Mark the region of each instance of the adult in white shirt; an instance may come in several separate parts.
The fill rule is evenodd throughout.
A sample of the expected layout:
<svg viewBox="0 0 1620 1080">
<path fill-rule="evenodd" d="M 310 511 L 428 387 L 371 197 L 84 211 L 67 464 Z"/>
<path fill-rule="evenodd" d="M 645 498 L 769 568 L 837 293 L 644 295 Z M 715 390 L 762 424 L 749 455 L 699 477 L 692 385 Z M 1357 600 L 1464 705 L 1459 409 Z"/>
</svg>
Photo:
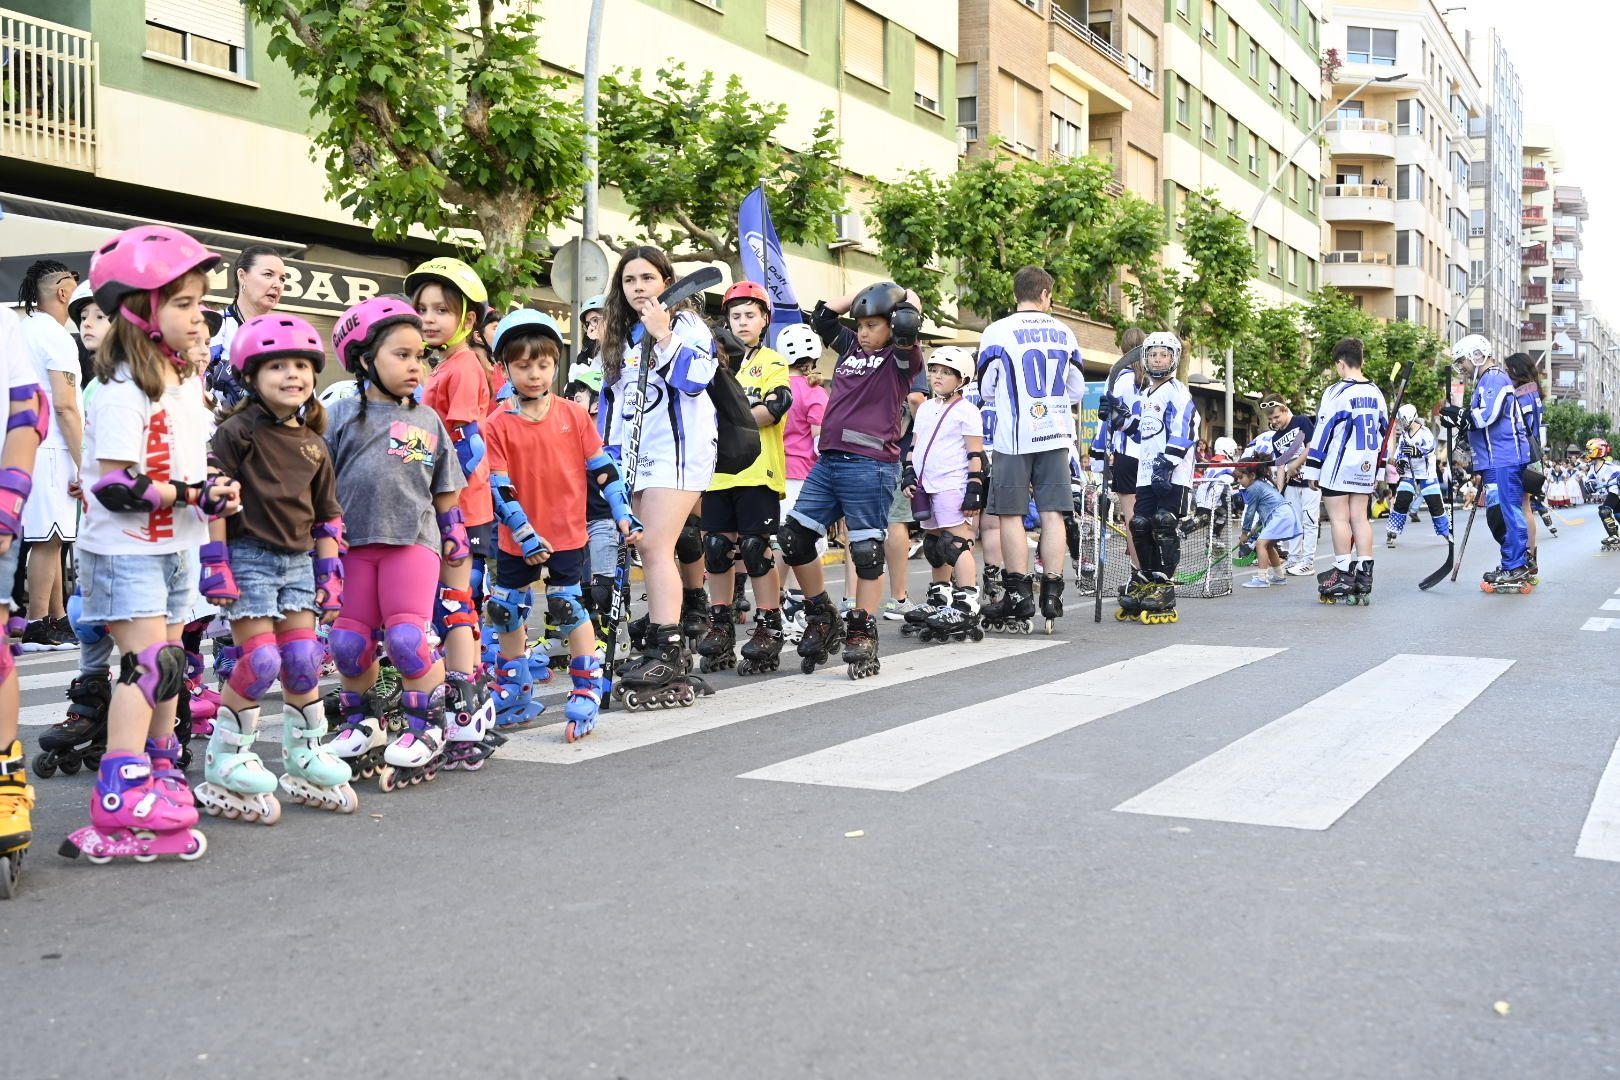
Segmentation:
<svg viewBox="0 0 1620 1080">
<path fill-rule="evenodd" d="M 25 650 L 72 648 L 77 642 L 66 619 L 63 591 L 62 545 L 77 538 L 78 505 L 68 490 L 77 480 L 84 435 L 79 383 L 81 370 L 77 345 L 68 327 L 68 306 L 79 276 L 59 261 L 37 260 L 30 267 L 19 289 L 23 344 L 39 384 L 48 397 L 51 410 L 50 431 L 37 452 L 32 493 L 24 508 L 23 522 L 27 553 L 28 624 L 22 643 Z"/>
</svg>

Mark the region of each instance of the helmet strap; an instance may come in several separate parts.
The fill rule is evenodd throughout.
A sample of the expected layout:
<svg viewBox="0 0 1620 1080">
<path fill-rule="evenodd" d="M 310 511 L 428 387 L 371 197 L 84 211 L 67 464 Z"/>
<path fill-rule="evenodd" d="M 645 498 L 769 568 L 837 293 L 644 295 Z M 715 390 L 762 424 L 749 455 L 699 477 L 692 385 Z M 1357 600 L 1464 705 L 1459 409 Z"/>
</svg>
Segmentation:
<svg viewBox="0 0 1620 1080">
<path fill-rule="evenodd" d="M 370 352 L 363 352 L 361 357 L 364 375 L 364 381 L 368 381 L 378 388 L 383 394 L 402 406 L 406 404 L 408 397 L 396 393 L 385 384 L 376 365 L 374 354 Z M 362 385 L 362 395 L 365 389 Z"/>
<path fill-rule="evenodd" d="M 456 332 L 447 340 L 442 347 L 446 356 L 451 355 L 456 348 L 468 339 L 473 327 L 467 321 L 469 306 L 467 299 L 463 296 L 461 313 Z"/>
<path fill-rule="evenodd" d="M 157 322 L 157 313 L 161 299 L 160 290 L 152 290 L 149 295 L 150 320 L 137 317 L 125 304 L 120 304 L 119 315 L 141 330 L 171 364 L 182 379 L 189 374 L 190 362 L 181 356 L 167 344 Z"/>
</svg>

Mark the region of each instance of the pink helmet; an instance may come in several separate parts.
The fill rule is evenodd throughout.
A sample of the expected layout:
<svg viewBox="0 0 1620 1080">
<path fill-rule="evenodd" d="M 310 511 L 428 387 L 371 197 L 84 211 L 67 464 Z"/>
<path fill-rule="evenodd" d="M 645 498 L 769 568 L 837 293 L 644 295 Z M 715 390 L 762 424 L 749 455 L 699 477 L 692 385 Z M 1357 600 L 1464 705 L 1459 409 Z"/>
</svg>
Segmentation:
<svg viewBox="0 0 1620 1080">
<path fill-rule="evenodd" d="M 390 327 L 404 323 L 414 325 L 419 331 L 423 324 L 411 303 L 402 297 L 390 295 L 381 295 L 364 301 L 347 309 L 334 327 L 333 338 L 334 349 L 344 370 L 352 374 L 364 374 L 359 357 L 373 346 L 378 335 Z"/>
<path fill-rule="evenodd" d="M 167 226 L 150 225 L 131 228 L 120 233 L 93 253 L 90 266 L 90 281 L 95 302 L 102 311 L 125 318 L 156 340 L 160 340 L 155 321 L 159 290 L 194 271 L 206 272 L 221 260 L 188 234 Z M 141 292 L 150 295 L 149 323 L 132 315 L 122 303 L 129 294 Z"/>
<path fill-rule="evenodd" d="M 231 345 L 230 362 L 235 371 L 246 379 L 250 379 L 258 364 L 276 357 L 302 357 L 311 361 L 317 376 L 323 371 L 326 354 L 319 334 L 307 321 L 296 315 L 271 313 L 251 318 L 237 330 Z"/>
</svg>

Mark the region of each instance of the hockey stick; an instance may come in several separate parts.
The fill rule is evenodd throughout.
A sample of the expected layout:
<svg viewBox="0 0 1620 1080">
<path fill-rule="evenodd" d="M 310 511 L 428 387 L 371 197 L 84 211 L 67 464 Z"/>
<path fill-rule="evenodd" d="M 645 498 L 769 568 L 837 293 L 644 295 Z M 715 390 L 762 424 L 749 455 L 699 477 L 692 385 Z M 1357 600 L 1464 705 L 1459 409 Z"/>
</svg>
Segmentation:
<svg viewBox="0 0 1620 1080">
<path fill-rule="evenodd" d="M 1102 481 L 1096 503 L 1097 520 L 1094 583 L 1094 623 L 1101 623 L 1102 597 L 1105 580 L 1106 527 L 1109 511 L 1112 445 L 1115 432 L 1113 411 L 1111 410 L 1103 425 L 1102 451 L 1103 455 Z M 1134 364 L 1140 355 L 1140 346 L 1124 354 L 1110 369 L 1104 389 L 1104 395 L 1111 395 L 1120 374 Z"/>
<path fill-rule="evenodd" d="M 613 599 L 606 622 L 606 647 L 602 673 L 603 691 L 600 707 L 604 712 L 609 709 L 613 687 L 619 627 L 628 612 L 630 600 L 630 545 L 621 539 L 618 546 Z M 627 491 L 633 493 L 639 468 L 640 449 L 646 412 L 645 405 L 655 345 L 650 335 L 644 333 L 636 382 L 635 413 L 620 471 Z M 721 271 L 714 267 L 704 267 L 678 280 L 656 299 L 660 306 L 671 308 L 700 293 L 720 284 L 723 279 Z"/>
<path fill-rule="evenodd" d="M 1447 543 L 1447 553 L 1443 565 L 1421 581 L 1418 586 L 1421 591 L 1427 591 L 1449 576 L 1455 579 L 1455 568 L 1458 564 L 1454 529 L 1448 530 Z M 1453 463 L 1456 438 L 1456 427 L 1447 427 L 1447 460 L 1446 464 L 1448 480 Z M 1454 368 L 1448 363 L 1442 370 L 1448 387 L 1447 402 L 1450 403 L 1450 383 Z M 1449 482 L 1445 491 L 1448 514 L 1450 510 L 1452 491 Z M 1466 533 L 1473 523 L 1472 509 L 1465 530 L 1464 547 L 1466 543 Z"/>
</svg>

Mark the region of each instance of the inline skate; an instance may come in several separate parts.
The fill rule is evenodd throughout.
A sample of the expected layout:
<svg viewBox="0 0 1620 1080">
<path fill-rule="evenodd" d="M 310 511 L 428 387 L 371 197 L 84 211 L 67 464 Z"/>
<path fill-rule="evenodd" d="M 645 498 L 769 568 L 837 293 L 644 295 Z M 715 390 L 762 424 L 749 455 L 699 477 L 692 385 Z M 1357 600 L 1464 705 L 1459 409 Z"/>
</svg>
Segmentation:
<svg viewBox="0 0 1620 1080">
<path fill-rule="evenodd" d="M 407 726 L 389 745 L 384 752 L 384 764 L 378 775 L 380 790 L 386 793 L 435 779 L 441 766 L 444 749 L 444 708 L 445 692 L 442 684 L 431 693 L 405 690 L 402 696 L 402 704 Z"/>
<path fill-rule="evenodd" d="M 328 722 L 337 726 L 336 734 L 324 745 L 348 765 L 353 779 L 370 779 L 382 766 L 387 740 L 384 723 L 375 707 L 375 685 L 372 691 L 363 694 L 344 690 L 328 696 L 325 706 Z"/>
<path fill-rule="evenodd" d="M 878 674 L 881 669 L 881 662 L 878 657 L 879 640 L 877 623 L 873 616 L 863 609 L 857 608 L 845 615 L 845 643 L 842 654 L 850 679 L 857 680 Z"/>
<path fill-rule="evenodd" d="M 802 635 L 806 626 L 805 599 L 802 593 L 796 589 L 784 590 L 781 609 L 784 638 L 785 642 L 796 646 Z"/>
<path fill-rule="evenodd" d="M 1536 585 L 1540 584 L 1539 575 L 1539 564 L 1536 550 L 1530 550 L 1527 555 L 1526 568 L 1529 574 L 1531 584 Z"/>
<path fill-rule="evenodd" d="M 1526 565 L 1518 568 L 1510 569 L 1499 568 L 1485 572 L 1481 585 L 1482 591 L 1490 593 L 1529 593 L 1534 590 L 1530 572 Z"/>
<path fill-rule="evenodd" d="M 277 780 L 253 750 L 260 711 L 257 706 L 246 707 L 239 712 L 221 705 L 205 754 L 205 782 L 195 789 L 197 804 L 209 815 L 273 825 L 280 819 L 281 807 L 275 795 Z"/>
<path fill-rule="evenodd" d="M 1317 575 L 1319 599 L 1319 603 L 1334 605 L 1340 602 L 1355 604 L 1355 571 L 1351 569 L 1340 570 L 1336 567 L 1331 567 L 1326 571 Z"/>
<path fill-rule="evenodd" d="M 736 664 L 735 647 L 735 617 L 732 605 L 713 605 L 709 610 L 706 628 L 697 642 L 694 651 L 699 657 L 699 670 L 706 673 L 734 668 Z"/>
<path fill-rule="evenodd" d="M 734 587 L 733 600 L 731 606 L 735 623 L 741 625 L 746 623 L 748 614 L 752 609 L 746 594 L 748 578 L 745 572 L 739 571 L 734 574 Z"/>
<path fill-rule="evenodd" d="M 196 807 L 176 805 L 167 798 L 153 777 L 150 761 L 142 755 L 109 755 L 102 758 L 90 806 L 91 825 L 73 832 L 58 850 L 63 857 L 76 858 L 82 853 L 92 864 L 105 864 L 115 859 L 132 858 L 138 862 L 150 862 L 160 855 L 176 855 L 184 861 L 199 859 L 206 850 L 206 836 L 194 827 L 198 820 Z"/>
<path fill-rule="evenodd" d="M 686 638 L 679 624 L 653 624 L 649 644 L 638 656 L 626 661 L 617 673 L 612 694 L 631 711 L 691 706 L 699 693 L 712 693 L 704 682 L 689 675 L 689 662 L 685 649 Z"/>
<path fill-rule="evenodd" d="M 801 672 L 808 675 L 814 672 L 819 665 L 828 663 L 833 655 L 842 649 L 844 642 L 845 624 L 827 594 L 806 600 L 806 627 L 797 645 L 797 652 L 801 660 Z"/>
<path fill-rule="evenodd" d="M 905 613 L 904 623 L 901 628 L 902 636 L 919 635 L 921 640 L 929 640 L 928 630 L 932 620 L 950 607 L 951 601 L 950 587 L 948 582 L 930 582 L 923 603 L 912 608 Z"/>
<path fill-rule="evenodd" d="M 920 640 L 937 642 L 970 640 L 975 642 L 983 640 L 984 632 L 980 624 L 980 611 L 977 588 L 972 587 L 954 589 L 952 602 L 929 620 L 928 627 Z"/>
<path fill-rule="evenodd" d="M 1141 609 L 1136 619 L 1144 625 L 1157 625 L 1177 622 L 1179 617 L 1176 608 L 1177 597 L 1174 584 L 1165 574 L 1153 572 L 1142 595 Z"/>
<path fill-rule="evenodd" d="M 751 636 L 741 647 L 742 658 L 737 667 L 737 671 L 740 676 L 778 671 L 784 637 L 782 611 L 762 608 L 757 611 Z"/>
<path fill-rule="evenodd" d="M 589 735 L 596 725 L 599 713 L 603 685 L 601 660 L 593 655 L 572 657 L 569 670 L 572 686 L 565 708 L 566 721 L 564 731 L 565 741 L 570 743 Z"/>
<path fill-rule="evenodd" d="M 1136 621 L 1143 611 L 1143 602 L 1151 583 L 1147 573 L 1134 567 L 1128 582 L 1118 587 L 1118 607 L 1115 612 L 1116 621 Z"/>
<path fill-rule="evenodd" d="M 1057 574 L 1043 574 L 1040 583 L 1039 607 L 1044 623 L 1045 634 L 1050 635 L 1054 632 L 1056 620 L 1063 615 L 1062 595 L 1065 583 L 1063 577 Z"/>
<path fill-rule="evenodd" d="M 1037 611 L 1036 604 L 1031 592 L 1031 576 L 1026 574 L 1009 572 L 1005 574 L 1005 593 L 997 600 L 985 606 L 981 612 L 985 630 L 1020 634 L 1029 634 L 1033 632 L 1033 619 Z"/>
<path fill-rule="evenodd" d="M 1353 592 L 1349 602 L 1363 606 L 1370 605 L 1373 582 L 1373 560 L 1369 558 L 1361 560 L 1354 570 Z"/>
<path fill-rule="evenodd" d="M 999 566 L 986 564 L 981 575 L 980 594 L 981 605 L 986 607 L 998 600 L 1004 592 L 1003 581 L 1003 569 Z"/>
<path fill-rule="evenodd" d="M 497 730 L 504 733 L 523 729 L 533 726 L 547 707 L 534 697 L 537 681 L 534 670 L 537 665 L 548 671 L 547 661 L 524 654 L 514 658 L 500 657 L 495 668 L 496 683 L 493 696 Z"/>
<path fill-rule="evenodd" d="M 683 588 L 682 595 L 681 628 L 689 650 L 695 648 L 696 643 L 703 635 L 707 626 L 709 605 L 707 591 L 703 588 Z"/>
<path fill-rule="evenodd" d="M 107 717 L 111 693 L 110 677 L 106 672 L 75 677 L 67 689 L 68 706 L 66 719 L 42 732 L 37 740 L 41 751 L 34 757 L 33 770 L 40 778 L 49 779 L 59 771 L 70 776 L 79 772 L 82 765 L 97 766 L 107 745 Z"/>
<path fill-rule="evenodd" d="M 299 804 L 349 814 L 357 809 L 358 801 L 350 783 L 353 777 L 350 766 L 322 740 L 327 733 L 327 724 L 322 704 L 316 700 L 300 707 L 284 702 L 282 756 L 285 772 L 279 779 L 280 789 Z"/>
<path fill-rule="evenodd" d="M 21 742 L 14 739 L 0 755 L 0 899 L 11 899 L 14 895 L 25 854 L 31 842 L 31 810 L 34 804 L 34 790 L 28 783 Z"/>
<path fill-rule="evenodd" d="M 507 736 L 499 731 L 495 697 L 482 681 L 458 672 L 451 672 L 446 674 L 444 711 L 446 722 L 446 742 L 443 768 L 448 771 L 459 769 L 476 772 L 500 746 L 507 742 Z"/>
<path fill-rule="evenodd" d="M 177 731 L 176 735 L 161 739 L 148 738 L 145 742 L 145 750 L 151 764 L 152 775 L 157 786 L 170 801 L 178 805 L 195 808 L 197 803 L 184 771 L 190 761 L 190 753 L 181 734 Z"/>
</svg>

